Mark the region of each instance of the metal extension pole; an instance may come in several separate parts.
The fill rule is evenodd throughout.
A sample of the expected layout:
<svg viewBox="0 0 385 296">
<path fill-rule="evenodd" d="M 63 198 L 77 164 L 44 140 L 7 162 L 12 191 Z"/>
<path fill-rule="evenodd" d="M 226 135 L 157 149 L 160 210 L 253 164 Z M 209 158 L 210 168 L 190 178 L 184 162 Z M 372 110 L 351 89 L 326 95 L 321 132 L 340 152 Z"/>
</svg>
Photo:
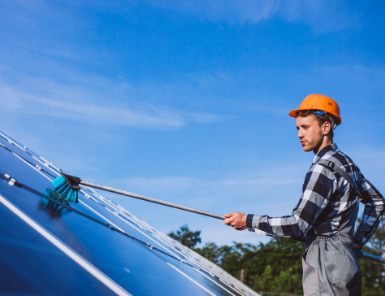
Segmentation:
<svg viewBox="0 0 385 296">
<path fill-rule="evenodd" d="M 356 254 L 358 254 L 359 258 L 362 258 L 377 262 L 385 264 L 385 258 L 384 258 L 374 255 L 362 252 L 363 251 L 355 251 Z"/>
<path fill-rule="evenodd" d="M 208 212 L 181 205 L 152 198 L 121 190 L 101 185 L 100 185 L 85 181 L 80 181 L 80 184 L 99 189 L 131 197 L 163 205 L 195 213 L 206 216 L 212 217 L 218 219 L 223 220 L 225 219 L 223 216 Z"/>
</svg>

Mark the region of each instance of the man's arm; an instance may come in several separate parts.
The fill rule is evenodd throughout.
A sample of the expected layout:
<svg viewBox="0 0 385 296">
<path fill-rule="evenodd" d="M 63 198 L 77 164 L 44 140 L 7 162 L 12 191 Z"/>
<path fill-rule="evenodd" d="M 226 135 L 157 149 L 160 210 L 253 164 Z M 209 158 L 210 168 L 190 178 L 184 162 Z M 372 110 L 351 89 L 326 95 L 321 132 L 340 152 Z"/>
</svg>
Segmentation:
<svg viewBox="0 0 385 296">
<path fill-rule="evenodd" d="M 385 202 L 384 198 L 374 186 L 362 176 L 362 179 L 360 191 L 363 197 L 363 200 L 359 200 L 366 205 L 365 206 L 362 221 L 352 241 L 361 249 L 366 242 L 370 239 L 376 230 L 380 221 L 382 218 L 384 211 Z"/>
<path fill-rule="evenodd" d="M 310 169 L 306 176 L 303 188 L 303 192 L 298 205 L 294 208 L 292 216 L 287 216 L 276 218 L 272 218 L 268 216 L 247 215 L 237 212 L 225 215 L 227 219 L 223 222 L 232 226 L 236 229 L 241 230 L 247 228 L 250 230 L 256 229 L 262 231 L 268 235 L 292 237 L 301 240 L 311 226 L 327 205 L 331 196 L 336 189 L 336 184 L 335 175 L 323 166 L 317 164 Z"/>
</svg>

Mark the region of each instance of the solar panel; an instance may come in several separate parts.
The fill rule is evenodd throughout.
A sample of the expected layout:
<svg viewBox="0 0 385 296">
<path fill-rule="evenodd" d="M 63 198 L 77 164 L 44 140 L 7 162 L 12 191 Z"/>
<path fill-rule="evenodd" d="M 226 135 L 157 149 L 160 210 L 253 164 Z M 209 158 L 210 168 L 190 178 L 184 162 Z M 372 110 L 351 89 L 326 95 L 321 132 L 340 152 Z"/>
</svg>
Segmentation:
<svg viewBox="0 0 385 296">
<path fill-rule="evenodd" d="M 60 170 L 54 165 L 0 131 L 0 295 L 239 295 L 259 295 L 211 262 L 146 223 L 91 188 L 83 186 L 79 194 L 79 203 L 63 204 L 43 193 L 48 189 L 52 189 L 50 181 L 60 174 Z"/>
</svg>

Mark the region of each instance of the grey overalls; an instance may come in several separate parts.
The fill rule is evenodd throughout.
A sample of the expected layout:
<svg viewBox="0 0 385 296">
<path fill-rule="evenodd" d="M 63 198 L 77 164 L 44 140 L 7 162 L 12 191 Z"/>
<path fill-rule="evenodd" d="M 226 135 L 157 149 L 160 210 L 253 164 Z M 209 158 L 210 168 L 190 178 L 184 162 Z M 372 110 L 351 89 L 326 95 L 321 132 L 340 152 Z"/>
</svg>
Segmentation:
<svg viewBox="0 0 385 296">
<path fill-rule="evenodd" d="M 332 295 L 346 296 L 361 295 L 361 273 L 358 262 L 352 249 L 354 227 L 357 215 L 358 207 L 358 202 L 356 210 L 351 212 L 345 218 L 336 234 L 332 236 L 314 236 L 316 237 L 306 236 L 306 242 L 307 248 L 302 257 L 303 273 L 303 287 L 305 296 Z"/>
</svg>

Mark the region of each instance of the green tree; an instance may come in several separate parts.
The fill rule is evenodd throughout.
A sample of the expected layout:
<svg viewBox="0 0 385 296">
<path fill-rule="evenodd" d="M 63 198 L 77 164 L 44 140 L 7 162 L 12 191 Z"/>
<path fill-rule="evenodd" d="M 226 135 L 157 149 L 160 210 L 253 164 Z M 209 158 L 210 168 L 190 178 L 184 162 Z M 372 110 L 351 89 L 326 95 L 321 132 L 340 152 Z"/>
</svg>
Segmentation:
<svg viewBox="0 0 385 296">
<path fill-rule="evenodd" d="M 200 248 L 194 248 L 194 251 L 201 255 L 203 257 L 209 260 L 218 265 L 221 265 L 221 260 L 223 251 L 223 247 L 218 247 L 215 243 L 211 242 L 208 242 L 204 247 Z M 225 248 L 228 246 L 224 246 Z"/>
<path fill-rule="evenodd" d="M 362 275 L 362 296 L 374 296 L 385 295 L 385 265 L 381 263 L 374 262 L 366 259 L 358 259 Z M 385 253 L 385 218 L 383 218 L 380 223 L 375 233 L 368 243 L 364 246 L 362 250 L 363 252 L 379 256 L 383 256 Z M 362 223 L 360 219 L 358 219 L 358 223 Z"/>
<path fill-rule="evenodd" d="M 180 230 L 177 230 L 176 233 L 172 232 L 168 234 L 169 236 L 184 245 L 191 249 L 193 249 L 197 244 L 201 242 L 201 240 L 200 235 L 201 231 L 190 231 L 187 225 L 180 226 Z"/>
<path fill-rule="evenodd" d="M 371 239 L 370 239 L 368 244 L 370 248 L 376 251 L 381 256 L 385 254 L 385 218 L 383 218 L 380 222 L 378 227 L 375 233 Z"/>
<path fill-rule="evenodd" d="M 282 293 L 295 293 L 302 294 L 302 270 L 301 255 L 305 250 L 305 245 L 287 238 L 274 238 L 266 244 L 261 243 L 257 246 L 239 243 L 234 242 L 232 246 L 223 246 L 219 247 L 214 243 L 207 243 L 202 249 L 196 248 L 194 250 L 209 260 L 217 264 L 222 268 L 239 280 L 242 268 L 245 271 L 244 276 L 245 282 L 248 286 L 257 291 L 264 291 Z"/>
<path fill-rule="evenodd" d="M 257 291 L 264 291 L 286 293 L 294 293 L 301 294 L 303 293 L 302 284 L 302 267 L 301 254 L 305 251 L 306 245 L 287 238 L 273 238 L 266 244 L 259 244 L 258 251 L 254 259 L 248 261 L 250 277 L 247 282 L 251 288 Z"/>
</svg>

